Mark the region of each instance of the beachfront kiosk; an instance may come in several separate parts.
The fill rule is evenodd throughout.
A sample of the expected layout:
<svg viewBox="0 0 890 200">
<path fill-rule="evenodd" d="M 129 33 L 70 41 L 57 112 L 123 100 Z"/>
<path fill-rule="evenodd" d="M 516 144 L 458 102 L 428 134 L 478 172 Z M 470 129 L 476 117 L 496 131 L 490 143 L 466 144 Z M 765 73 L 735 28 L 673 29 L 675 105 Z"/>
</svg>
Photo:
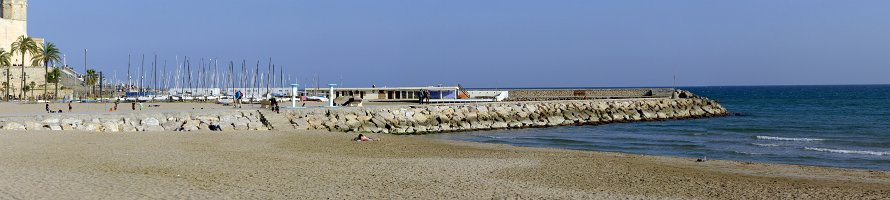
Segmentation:
<svg viewBox="0 0 890 200">
<path fill-rule="evenodd" d="M 295 108 L 296 108 L 296 98 L 299 88 L 299 84 L 291 84 L 292 90 L 292 97 L 291 99 L 292 103 L 292 107 Z"/>
<path fill-rule="evenodd" d="M 336 98 L 336 94 L 334 92 L 334 87 L 338 85 L 336 84 L 328 84 L 328 86 L 330 86 L 328 95 L 329 93 L 329 99 L 328 97 L 329 105 L 330 107 L 334 107 L 334 99 Z"/>
</svg>

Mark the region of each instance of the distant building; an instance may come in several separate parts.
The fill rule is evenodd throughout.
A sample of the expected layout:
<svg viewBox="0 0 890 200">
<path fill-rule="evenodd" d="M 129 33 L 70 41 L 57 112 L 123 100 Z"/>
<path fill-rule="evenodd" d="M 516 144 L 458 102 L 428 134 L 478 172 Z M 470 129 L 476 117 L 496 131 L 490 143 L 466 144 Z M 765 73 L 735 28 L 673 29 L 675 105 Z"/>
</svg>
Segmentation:
<svg viewBox="0 0 890 200">
<path fill-rule="evenodd" d="M 10 53 L 12 45 L 19 36 L 29 36 L 27 32 L 27 22 L 28 0 L 0 0 L 0 47 Z M 43 95 L 43 88 L 46 83 L 45 76 L 44 66 L 30 66 L 32 55 L 26 54 L 24 60 L 25 65 L 26 85 L 32 85 L 29 83 L 34 82 L 34 86 L 33 96 L 31 92 L 24 93 L 26 97 L 34 97 Z M 9 69 L 9 85 L 10 95 L 17 97 L 22 88 L 21 82 L 22 70 L 21 66 L 22 62 L 21 53 L 17 52 L 9 58 L 14 67 Z M 61 67 L 63 74 L 60 85 L 60 96 L 64 96 L 71 93 L 71 91 L 65 91 L 65 85 L 75 86 L 81 84 L 77 80 L 74 71 L 64 67 Z M 0 66 L 0 97 L 4 92 L 7 79 L 7 66 Z M 36 38 L 32 37 L 38 45 L 42 46 L 44 43 L 44 38 Z M 47 85 L 48 92 L 53 94 L 55 87 L 53 84 Z"/>
<path fill-rule="evenodd" d="M 0 7 L 2 7 L 0 14 L 3 17 L 0 20 L 0 47 L 7 51 L 11 51 L 11 45 L 19 36 L 29 36 L 27 32 L 27 18 L 28 0 L 0 0 Z M 16 65 L 20 65 L 21 61 L 21 54 L 12 55 L 11 61 Z M 44 44 L 44 38 L 32 38 L 40 45 Z M 26 55 L 25 60 L 26 66 L 30 65 L 31 55 Z"/>
</svg>

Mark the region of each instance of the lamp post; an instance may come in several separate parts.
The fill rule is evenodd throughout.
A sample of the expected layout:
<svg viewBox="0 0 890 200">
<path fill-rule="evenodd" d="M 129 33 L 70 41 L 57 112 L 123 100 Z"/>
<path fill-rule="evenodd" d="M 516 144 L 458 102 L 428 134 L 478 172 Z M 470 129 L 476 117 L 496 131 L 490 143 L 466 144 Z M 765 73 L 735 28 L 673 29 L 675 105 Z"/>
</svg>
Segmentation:
<svg viewBox="0 0 890 200">
<path fill-rule="evenodd" d="M 296 97 L 299 89 L 299 84 L 291 84 L 292 90 L 292 99 L 291 97 L 292 103 L 292 107 L 295 108 L 296 108 Z"/>
<path fill-rule="evenodd" d="M 329 105 L 330 107 L 334 107 L 334 98 L 336 97 L 334 93 L 334 87 L 338 85 L 336 84 L 328 84 L 329 87 L 330 85 L 329 96 Z"/>
</svg>

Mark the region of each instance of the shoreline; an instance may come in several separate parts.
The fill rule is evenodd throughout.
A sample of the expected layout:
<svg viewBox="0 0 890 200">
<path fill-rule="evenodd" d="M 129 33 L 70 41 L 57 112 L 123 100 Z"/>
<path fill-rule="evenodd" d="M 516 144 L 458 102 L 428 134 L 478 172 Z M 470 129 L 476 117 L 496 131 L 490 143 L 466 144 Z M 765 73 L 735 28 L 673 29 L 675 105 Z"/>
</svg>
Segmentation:
<svg viewBox="0 0 890 200">
<path fill-rule="evenodd" d="M 575 198 L 598 199 L 631 198 L 757 199 L 809 198 L 816 199 L 883 198 L 890 195 L 890 172 L 822 167 L 715 160 L 700 162 L 685 158 L 491 144 L 420 137 L 370 134 L 383 140 L 376 142 L 358 143 L 349 141 L 353 135 L 318 131 L 249 131 L 245 133 L 217 132 L 119 134 L 76 132 L 61 134 L 46 131 L 28 132 L 0 131 L 0 145 L 6 146 L 6 153 L 0 155 L 0 189 L 2 198 L 104 197 L 159 198 L 348 198 Z"/>
</svg>

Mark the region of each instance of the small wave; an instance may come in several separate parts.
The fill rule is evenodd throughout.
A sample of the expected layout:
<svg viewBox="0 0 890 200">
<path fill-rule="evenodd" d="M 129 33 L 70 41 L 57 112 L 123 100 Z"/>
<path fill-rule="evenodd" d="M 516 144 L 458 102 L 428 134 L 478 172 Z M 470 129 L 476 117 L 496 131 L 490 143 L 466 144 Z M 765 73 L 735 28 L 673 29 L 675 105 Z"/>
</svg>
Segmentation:
<svg viewBox="0 0 890 200">
<path fill-rule="evenodd" d="M 498 139 L 525 139 L 521 137 L 509 136 L 495 136 L 483 135 L 479 137 Z"/>
<path fill-rule="evenodd" d="M 826 139 L 810 138 L 787 138 L 783 137 L 763 136 L 756 136 L 757 139 L 764 140 L 769 140 L 788 141 L 808 141 L 806 142 L 813 141 L 823 141 Z"/>
<path fill-rule="evenodd" d="M 805 150 L 815 151 L 826 152 L 834 153 L 849 154 L 860 154 L 867 155 L 886 156 L 890 156 L 890 152 L 865 151 L 863 150 L 851 150 L 835 149 L 821 148 L 817 148 L 805 147 Z"/>
<path fill-rule="evenodd" d="M 738 151 L 734 151 L 734 153 L 746 155 L 765 155 L 765 153 L 758 153 L 746 152 Z"/>
<path fill-rule="evenodd" d="M 751 143 L 751 145 L 763 147 L 778 147 L 782 145 L 776 144 L 771 144 L 755 143 Z"/>
</svg>

